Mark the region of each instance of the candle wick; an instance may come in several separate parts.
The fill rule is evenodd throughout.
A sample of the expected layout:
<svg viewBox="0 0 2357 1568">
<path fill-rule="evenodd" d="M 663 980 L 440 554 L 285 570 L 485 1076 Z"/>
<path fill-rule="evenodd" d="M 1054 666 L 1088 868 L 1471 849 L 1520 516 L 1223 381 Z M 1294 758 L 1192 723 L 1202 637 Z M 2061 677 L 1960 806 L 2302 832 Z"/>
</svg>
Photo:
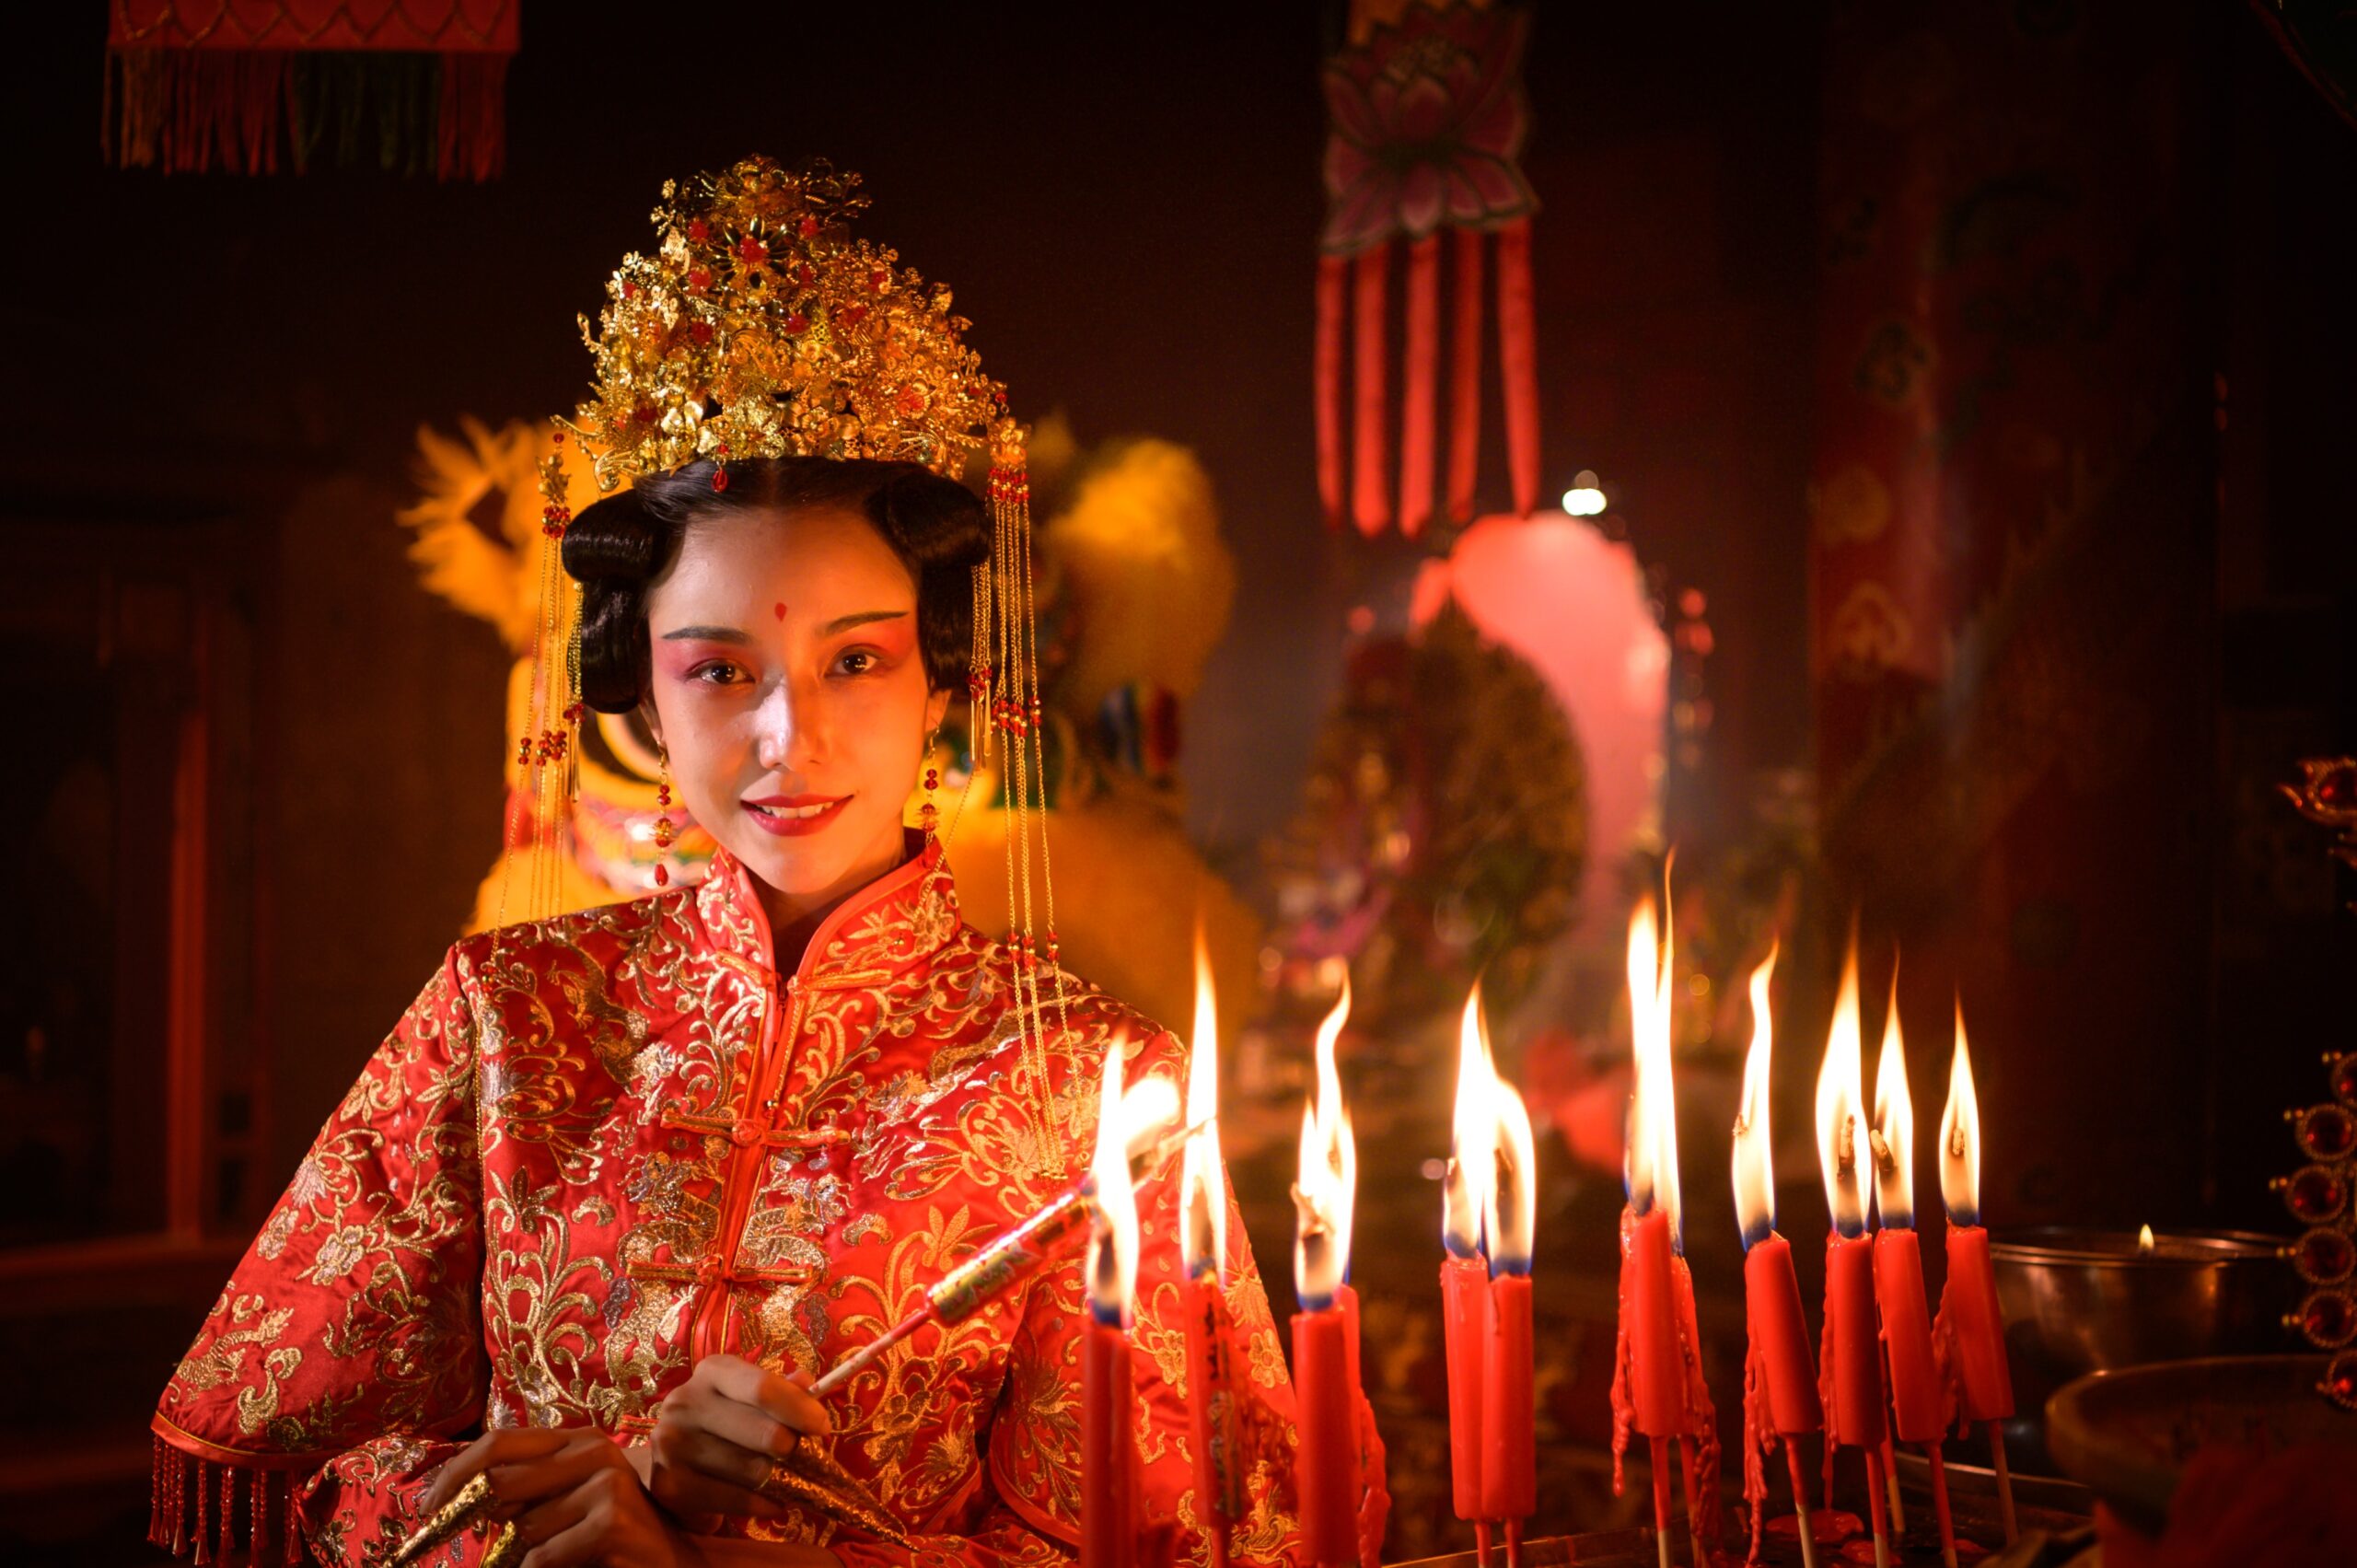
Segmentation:
<svg viewBox="0 0 2357 1568">
<path fill-rule="evenodd" d="M 1896 1173 L 1897 1163 L 1893 1150 L 1880 1130 L 1874 1130 L 1868 1135 L 1876 1165 L 1880 1173 L 1887 1177 Z"/>
<path fill-rule="evenodd" d="M 1959 1123 L 1951 1131 L 1947 1146 L 1947 1152 L 1951 1157 L 1960 1160 L 1966 1156 L 1968 1149 L 1964 1128 Z"/>
<path fill-rule="evenodd" d="M 1856 1166 L 1854 1140 L 1854 1117 L 1846 1115 L 1842 1118 L 1835 1137 L 1836 1167 L 1840 1174 L 1846 1177 L 1853 1173 Z"/>
</svg>

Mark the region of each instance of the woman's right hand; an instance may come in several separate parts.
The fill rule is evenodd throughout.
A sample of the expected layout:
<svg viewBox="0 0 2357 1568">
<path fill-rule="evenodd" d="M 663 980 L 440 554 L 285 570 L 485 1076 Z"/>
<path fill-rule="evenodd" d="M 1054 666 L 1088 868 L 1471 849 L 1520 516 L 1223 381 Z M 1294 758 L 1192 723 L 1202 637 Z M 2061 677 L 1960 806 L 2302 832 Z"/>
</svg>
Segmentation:
<svg viewBox="0 0 2357 1568">
<path fill-rule="evenodd" d="M 689 1379 L 664 1398 L 649 1442 L 648 1489 L 656 1501 L 692 1529 L 706 1528 L 717 1516 L 781 1517 L 788 1509 L 760 1491 L 776 1465 L 787 1459 L 803 1434 L 830 1433 L 832 1424 L 823 1406 L 808 1392 L 809 1376 L 802 1372 L 784 1377 L 732 1354 L 714 1354 L 698 1363 Z"/>
</svg>

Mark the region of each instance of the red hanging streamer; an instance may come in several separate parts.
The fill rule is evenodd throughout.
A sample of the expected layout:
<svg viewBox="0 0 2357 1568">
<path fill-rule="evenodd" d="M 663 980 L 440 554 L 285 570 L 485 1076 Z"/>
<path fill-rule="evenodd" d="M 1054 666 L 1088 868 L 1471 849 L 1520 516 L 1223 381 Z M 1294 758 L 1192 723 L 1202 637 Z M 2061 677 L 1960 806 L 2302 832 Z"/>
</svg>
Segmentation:
<svg viewBox="0 0 2357 1568">
<path fill-rule="evenodd" d="M 1319 259 L 1316 302 L 1315 396 L 1318 482 L 1322 511 L 1329 526 L 1339 528 L 1345 516 L 1342 373 L 1347 302 L 1348 258 L 1328 254 Z"/>
<path fill-rule="evenodd" d="M 1527 517 L 1536 509 L 1539 492 L 1540 459 L 1535 309 L 1530 251 L 1530 224 L 1527 217 L 1515 220 L 1497 232 L 1501 367 L 1511 495 L 1515 515 Z"/>
<path fill-rule="evenodd" d="M 1434 498 L 1435 422 L 1438 382 L 1440 238 L 1436 233 L 1413 242 L 1409 252 L 1403 374 L 1399 519 L 1402 534 L 1410 538 L 1418 537 L 1431 517 Z"/>
<path fill-rule="evenodd" d="M 1360 253 L 1353 261 L 1353 467 L 1351 515 L 1362 533 L 1370 537 L 1382 530 L 1390 518 L 1385 471 L 1385 416 L 1387 410 L 1385 308 L 1387 264 L 1390 248 L 1387 243 Z"/>
<path fill-rule="evenodd" d="M 1455 236 L 1455 313 L 1452 328 L 1450 393 L 1451 425 L 1447 483 L 1447 517 L 1460 526 L 1473 520 L 1479 462 L 1480 415 L 1480 377 L 1482 360 L 1484 237 L 1479 230 L 1460 229 Z"/>
</svg>

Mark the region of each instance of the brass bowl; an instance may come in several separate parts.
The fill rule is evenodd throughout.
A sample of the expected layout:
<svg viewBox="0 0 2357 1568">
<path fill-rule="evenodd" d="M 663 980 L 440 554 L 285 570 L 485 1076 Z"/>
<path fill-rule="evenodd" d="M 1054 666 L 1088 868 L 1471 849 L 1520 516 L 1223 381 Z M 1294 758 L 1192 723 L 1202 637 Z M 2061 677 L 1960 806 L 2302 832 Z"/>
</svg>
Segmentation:
<svg viewBox="0 0 2357 1568">
<path fill-rule="evenodd" d="M 2318 1390 L 2329 1358 L 2318 1354 L 2202 1358 L 2100 1372 L 2077 1379 L 2055 1393 L 2046 1405 L 2047 1443 L 2067 1474 L 2086 1485 L 2125 1520 L 2152 1536 L 2161 1532 L 2183 1463 L 2194 1451 L 2211 1442 L 2267 1446 L 2273 1450 L 2316 1442 L 2357 1448 L 2357 1418 L 2332 1406 Z"/>
<path fill-rule="evenodd" d="M 2288 1342 L 2282 1319 L 2297 1305 L 2297 1278 L 2282 1258 L 2282 1237 L 2245 1232 L 2158 1233 L 2152 1255 L 2139 1255 L 2133 1234 L 2051 1225 L 1998 1232 L 1991 1247 L 2018 1414 L 2005 1428 L 2014 1460 L 2023 1470 L 2052 1472 L 2041 1415 L 2049 1394 L 2089 1373 L 2189 1358 L 2273 1353 Z"/>
</svg>

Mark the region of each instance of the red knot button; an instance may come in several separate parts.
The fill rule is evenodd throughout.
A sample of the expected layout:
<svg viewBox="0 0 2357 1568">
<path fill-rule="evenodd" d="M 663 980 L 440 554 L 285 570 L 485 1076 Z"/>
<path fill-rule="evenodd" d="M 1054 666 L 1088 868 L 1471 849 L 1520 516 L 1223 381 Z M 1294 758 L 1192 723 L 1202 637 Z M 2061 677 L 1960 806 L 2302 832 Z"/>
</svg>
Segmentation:
<svg viewBox="0 0 2357 1568">
<path fill-rule="evenodd" d="M 730 1131 L 730 1137 L 735 1144 L 740 1146 L 749 1145 L 761 1139 L 763 1133 L 761 1126 L 751 1119 L 741 1119 L 734 1123 Z"/>
</svg>

